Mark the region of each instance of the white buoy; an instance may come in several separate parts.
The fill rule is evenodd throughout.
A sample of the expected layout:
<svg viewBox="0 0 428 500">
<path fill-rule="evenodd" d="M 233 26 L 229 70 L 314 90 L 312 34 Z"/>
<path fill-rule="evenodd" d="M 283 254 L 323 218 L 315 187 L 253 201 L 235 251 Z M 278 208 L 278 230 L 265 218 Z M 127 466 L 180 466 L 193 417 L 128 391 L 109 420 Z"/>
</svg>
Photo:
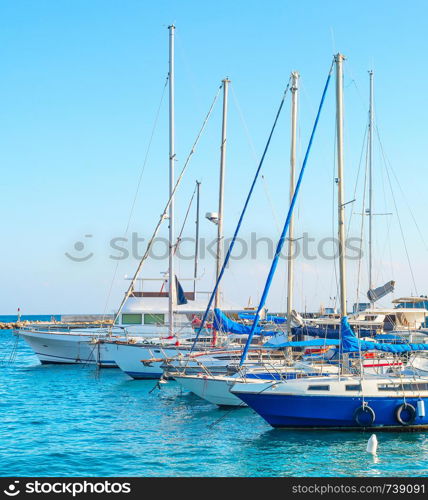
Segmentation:
<svg viewBox="0 0 428 500">
<path fill-rule="evenodd" d="M 376 435 L 374 434 L 372 434 L 368 441 L 366 451 L 371 454 L 374 455 L 376 455 L 378 445 L 378 441 Z"/>
<path fill-rule="evenodd" d="M 417 401 L 417 413 L 419 418 L 425 417 L 425 405 L 424 400 L 421 399 Z"/>
</svg>

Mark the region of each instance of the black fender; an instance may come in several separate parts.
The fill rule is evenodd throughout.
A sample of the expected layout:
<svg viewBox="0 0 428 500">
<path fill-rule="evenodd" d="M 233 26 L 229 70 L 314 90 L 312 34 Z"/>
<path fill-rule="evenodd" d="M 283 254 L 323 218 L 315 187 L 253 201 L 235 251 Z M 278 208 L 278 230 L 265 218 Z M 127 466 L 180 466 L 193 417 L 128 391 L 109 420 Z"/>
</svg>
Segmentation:
<svg viewBox="0 0 428 500">
<path fill-rule="evenodd" d="M 408 403 L 403 403 L 396 408 L 395 413 L 396 418 L 399 423 L 404 426 L 412 425 L 416 419 L 417 413 L 415 408 L 412 404 Z M 403 410 L 407 412 L 408 412 L 409 416 L 408 420 L 403 420 L 402 415 Z"/>
<path fill-rule="evenodd" d="M 369 427 L 374 424 L 375 418 L 376 416 L 374 411 L 370 406 L 366 405 L 363 405 L 359 407 L 354 411 L 354 419 L 356 422 L 360 427 Z M 368 415 L 369 417 L 369 422 L 367 423 L 362 422 L 360 418 L 364 415 Z"/>
</svg>

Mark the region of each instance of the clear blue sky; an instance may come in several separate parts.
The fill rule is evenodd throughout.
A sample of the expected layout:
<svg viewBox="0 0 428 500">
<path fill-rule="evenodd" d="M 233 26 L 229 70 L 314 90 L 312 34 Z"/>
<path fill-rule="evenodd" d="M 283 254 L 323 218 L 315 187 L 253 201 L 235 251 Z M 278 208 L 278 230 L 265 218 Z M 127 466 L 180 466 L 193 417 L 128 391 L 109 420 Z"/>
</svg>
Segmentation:
<svg viewBox="0 0 428 500">
<path fill-rule="evenodd" d="M 426 91 L 428 86 L 426 21 L 428 14 L 427 1 L 400 2 L 396 1 L 206 1 L 60 0 L 3 0 L 0 5 L 1 114 L 0 125 L 0 157 L 2 173 L 1 313 L 13 313 L 19 305 L 25 313 L 67 313 L 112 311 L 126 289 L 125 274 L 131 274 L 138 262 L 131 258 L 119 264 L 118 277 L 106 307 L 106 298 L 117 262 L 110 260 L 109 239 L 123 235 L 167 73 L 168 25 L 173 21 L 177 27 L 176 87 L 177 169 L 181 167 L 222 77 L 228 76 L 232 81 L 229 120 L 225 234 L 231 235 L 291 69 L 301 72 L 300 152 L 304 151 L 333 53 L 339 51 L 346 55 L 345 75 L 346 197 L 352 200 L 367 117 L 369 68 L 375 69 L 377 121 L 385 151 L 405 193 L 394 183 L 396 202 L 414 271 L 416 290 L 410 275 L 395 210 L 378 146 L 376 156 L 376 210 L 395 214 L 376 218 L 376 281 L 397 280 L 397 295 L 428 292 L 427 247 L 416 228 L 408 206 L 412 209 L 424 239 L 428 241 L 426 217 L 427 100 Z M 297 210 L 297 235 L 307 232 L 317 239 L 332 236 L 334 141 L 334 86 L 331 87 Z M 266 163 L 265 183 L 260 183 L 242 234 L 275 237 L 286 213 L 288 192 L 289 106 L 288 101 Z M 149 237 L 168 195 L 167 105 L 164 100 L 129 230 Z M 217 106 L 177 198 L 177 227 L 181 221 L 196 178 L 202 180 L 202 213 L 216 210 L 221 108 Z M 335 292 L 332 262 L 299 260 L 296 265 L 296 307 L 317 309 L 320 303 L 327 305 Z M 232 264 L 225 283 L 225 295 L 240 305 L 258 298 L 269 262 L 261 256 L 257 262 L 246 259 Z M 269 303 L 272 309 L 284 309 L 284 265 L 281 265 Z M 85 241 L 95 257 L 81 264 L 65 258 L 76 241 Z M 202 289 L 213 284 L 212 259 L 202 261 Z M 349 265 L 349 303 L 355 299 L 356 266 Z M 166 267 L 166 262 L 149 262 L 146 274 L 158 276 Z M 203 220 L 201 234 L 208 238 L 214 237 L 214 226 Z M 191 264 L 179 263 L 180 275 L 191 276 Z M 361 210 L 361 181 L 354 210 Z M 350 233 L 357 236 L 359 228 L 355 215 Z M 367 287 L 365 261 L 362 290 Z M 193 232 L 193 214 L 186 234 Z"/>
</svg>

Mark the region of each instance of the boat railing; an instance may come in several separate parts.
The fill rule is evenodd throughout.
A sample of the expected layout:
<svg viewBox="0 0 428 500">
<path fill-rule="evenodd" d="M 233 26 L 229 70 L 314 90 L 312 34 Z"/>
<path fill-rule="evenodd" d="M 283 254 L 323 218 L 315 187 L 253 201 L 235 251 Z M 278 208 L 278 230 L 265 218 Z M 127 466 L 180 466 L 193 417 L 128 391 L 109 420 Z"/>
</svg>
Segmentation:
<svg viewBox="0 0 428 500">
<path fill-rule="evenodd" d="M 61 333 L 82 333 L 82 330 L 86 331 L 90 331 L 91 335 L 95 331 L 100 335 L 104 335 L 108 334 L 112 332 L 112 325 L 104 324 L 83 323 L 75 324 L 64 324 L 60 323 L 50 324 L 44 324 L 34 323 L 32 324 L 27 324 L 16 330 L 19 332 L 28 332 L 47 333 L 52 334 L 56 332 Z"/>
</svg>

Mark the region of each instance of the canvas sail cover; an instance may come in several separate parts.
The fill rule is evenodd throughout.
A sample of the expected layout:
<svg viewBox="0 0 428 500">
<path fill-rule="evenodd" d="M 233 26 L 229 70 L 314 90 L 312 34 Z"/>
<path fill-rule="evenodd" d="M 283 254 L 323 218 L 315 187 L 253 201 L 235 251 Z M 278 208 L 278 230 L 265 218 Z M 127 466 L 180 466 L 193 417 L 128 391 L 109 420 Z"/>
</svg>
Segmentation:
<svg viewBox="0 0 428 500">
<path fill-rule="evenodd" d="M 245 325 L 232 320 L 225 315 L 220 309 L 216 308 L 214 310 L 214 320 L 213 329 L 217 331 L 221 331 L 234 334 L 241 334 L 248 335 L 251 331 L 252 325 Z M 277 332 L 267 332 L 263 331 L 261 327 L 257 326 L 253 334 L 260 335 L 273 335 Z"/>
<path fill-rule="evenodd" d="M 356 336 L 348 322 L 347 317 L 343 317 L 341 321 L 341 345 L 343 352 L 354 352 L 375 350 L 392 353 L 401 353 L 413 351 L 421 351 L 428 350 L 428 344 L 391 344 L 359 340 Z"/>
<path fill-rule="evenodd" d="M 271 348 L 278 349 L 286 347 L 318 347 L 323 348 L 327 347 L 332 346 L 338 347 L 340 345 L 340 341 L 337 339 L 310 339 L 312 340 L 300 341 L 289 341 L 281 343 L 276 344 L 272 342 L 268 342 L 263 345 L 264 348 Z"/>
<path fill-rule="evenodd" d="M 390 293 L 394 291 L 395 283 L 395 281 L 389 281 L 384 285 L 374 289 L 370 289 L 367 293 L 367 296 L 370 301 L 371 302 L 375 302 Z"/>
<path fill-rule="evenodd" d="M 282 324 L 287 322 L 287 321 L 286 317 L 277 316 L 268 314 L 265 319 L 267 321 L 272 322 L 276 324 Z M 255 314 L 245 313 L 239 313 L 238 315 L 240 319 L 244 319 L 253 321 L 255 317 Z"/>
</svg>

